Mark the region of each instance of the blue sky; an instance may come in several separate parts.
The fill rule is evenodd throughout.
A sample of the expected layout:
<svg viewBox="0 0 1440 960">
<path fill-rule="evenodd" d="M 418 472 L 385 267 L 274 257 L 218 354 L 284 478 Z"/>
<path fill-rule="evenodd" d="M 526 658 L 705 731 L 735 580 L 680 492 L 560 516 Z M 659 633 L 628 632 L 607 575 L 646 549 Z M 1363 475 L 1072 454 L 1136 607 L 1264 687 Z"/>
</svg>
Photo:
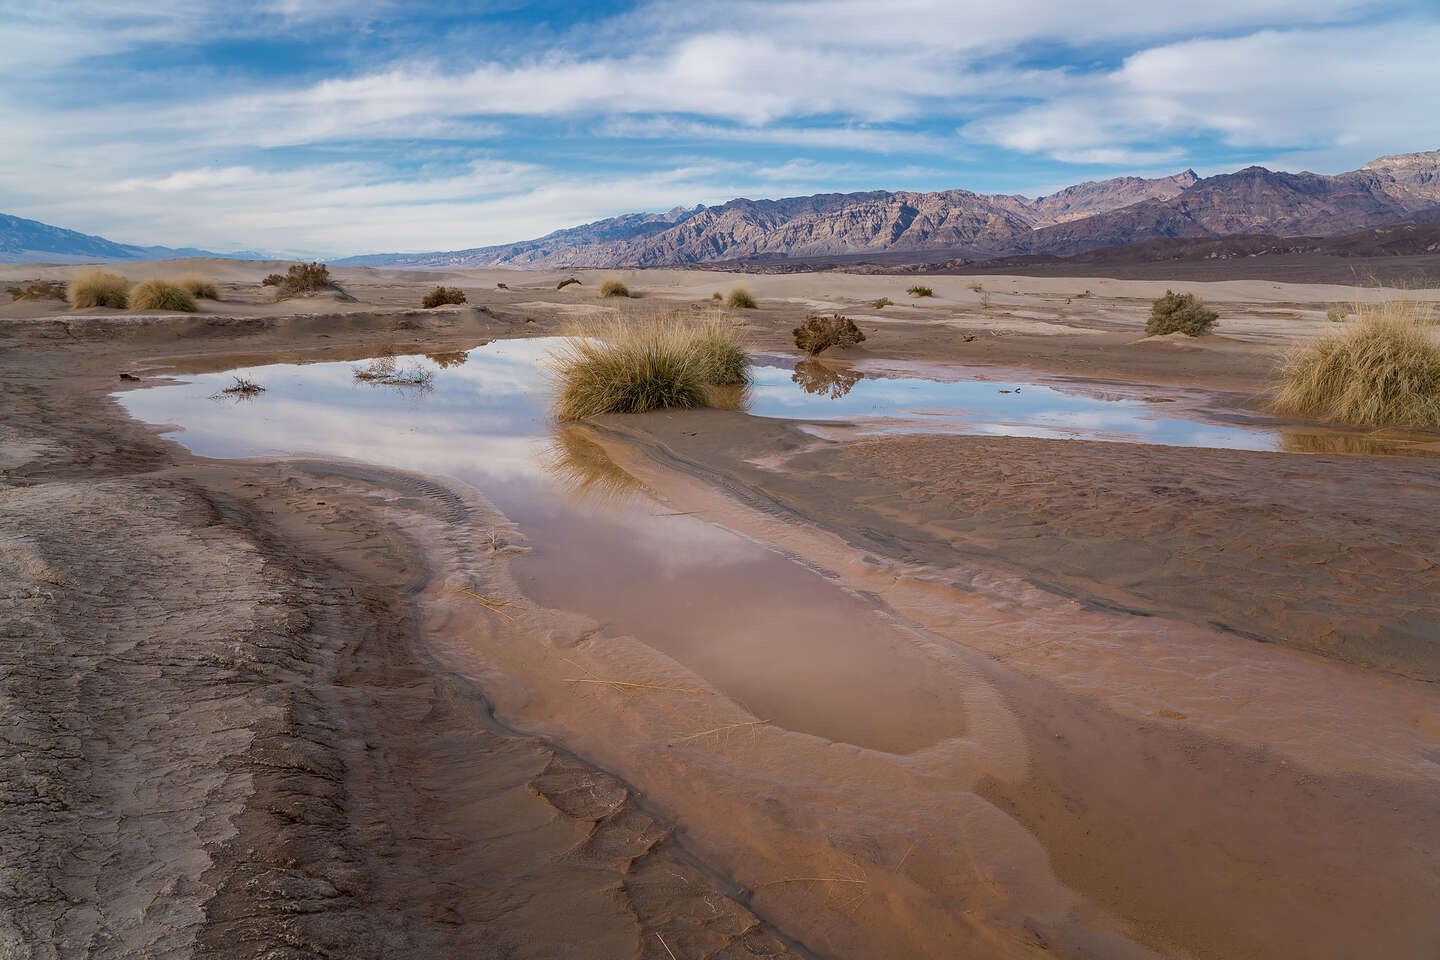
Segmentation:
<svg viewBox="0 0 1440 960">
<path fill-rule="evenodd" d="M 0 211 L 135 243 L 265 249 L 315 255 L 453 249 L 528 238 L 616 213 L 831 191 L 956 188 L 1037 195 L 1089 178 L 1230 170 L 1250 163 L 1335 174 L 1383 154 L 1440 148 L 1440 3 L 1340 0 L 1210 0 L 1204 3 L 927 0 L 589 3 L 216 0 L 0 0 Z"/>
</svg>

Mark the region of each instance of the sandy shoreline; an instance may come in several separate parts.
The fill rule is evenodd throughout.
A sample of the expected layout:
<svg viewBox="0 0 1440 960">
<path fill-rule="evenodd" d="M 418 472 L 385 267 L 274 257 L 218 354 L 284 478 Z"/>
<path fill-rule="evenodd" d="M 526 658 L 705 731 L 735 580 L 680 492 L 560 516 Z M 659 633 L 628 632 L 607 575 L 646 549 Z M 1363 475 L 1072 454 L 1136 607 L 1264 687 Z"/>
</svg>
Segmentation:
<svg viewBox="0 0 1440 960">
<path fill-rule="evenodd" d="M 790 425 L 715 410 L 599 422 L 588 434 L 664 502 L 794 552 L 910 632 L 954 688 L 965 718 L 942 746 L 899 758 L 762 725 L 720 742 L 691 732 L 758 719 L 710 692 L 705 712 L 571 683 L 576 676 L 649 677 L 686 689 L 707 684 L 643 644 L 530 602 L 517 623 L 478 611 L 460 586 L 518 593 L 509 550 L 477 550 L 482 535 L 502 528 L 522 552 L 525 534 L 464 484 L 363 465 L 203 460 L 124 415 L 107 394 L 158 358 L 189 372 L 279 360 L 361 359 L 383 344 L 423 352 L 555 331 L 598 304 L 592 291 L 556 293 L 549 275 L 521 275 L 534 290 L 476 291 L 477 306 L 422 313 L 407 306 L 435 275 L 341 271 L 356 303 L 268 304 L 247 292 L 225 302 L 226 316 L 147 320 L 11 306 L 0 322 L 0 495 L 5 636 L 20 638 L 3 680 L 15 729 L 6 753 L 8 882 L 0 944 L 22 955 L 254 956 L 320 950 L 363 955 L 634 956 L 939 955 L 1276 956 L 1421 955 L 1434 946 L 1440 721 L 1434 467 L 1430 461 L 970 437 L 904 437 L 822 442 Z M 1231 390 L 1256 410 L 1279 352 L 1315 326 L 1336 289 L 1245 281 L 1218 285 L 1207 295 L 1244 302 L 1223 339 L 1136 343 L 1141 304 L 1156 284 L 1096 282 L 1089 297 L 1062 302 L 1071 281 L 1019 281 L 986 307 L 958 281 L 932 305 L 859 309 L 896 277 L 726 277 L 651 270 L 637 276 L 649 310 L 741 281 L 771 301 L 746 318 L 757 346 L 782 347 L 798 310 L 844 308 L 875 332 L 862 355 L 889 360 L 941 359 Z M 253 282 L 248 265 L 215 269 L 237 291 Z M 18 279 L 56 268 L 6 267 Z"/>
</svg>

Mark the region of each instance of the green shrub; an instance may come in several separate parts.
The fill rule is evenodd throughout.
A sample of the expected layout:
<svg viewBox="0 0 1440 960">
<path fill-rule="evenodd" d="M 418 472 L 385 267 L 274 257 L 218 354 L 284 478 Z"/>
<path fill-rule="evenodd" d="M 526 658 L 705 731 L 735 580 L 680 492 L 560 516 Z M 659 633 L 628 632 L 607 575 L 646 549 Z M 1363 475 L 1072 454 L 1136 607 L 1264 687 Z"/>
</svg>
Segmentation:
<svg viewBox="0 0 1440 960">
<path fill-rule="evenodd" d="M 466 294 L 460 289 L 456 287 L 447 287 L 440 285 L 423 297 L 422 306 L 427 309 L 445 305 L 463 304 L 467 302 Z"/>
<path fill-rule="evenodd" d="M 1166 294 L 1153 303 L 1151 313 L 1146 325 L 1146 334 L 1150 336 L 1166 335 L 1177 332 L 1191 336 L 1199 336 L 1208 332 L 1218 319 L 1218 314 L 1207 308 L 1201 299 L 1190 293 L 1178 294 L 1167 290 Z"/>
<path fill-rule="evenodd" d="M 628 288 L 624 283 L 617 280 L 608 280 L 602 284 L 599 294 L 601 298 L 609 298 L 613 297 L 630 298 L 631 294 Z"/>
<path fill-rule="evenodd" d="M 792 331 L 796 347 L 814 356 L 831 347 L 847 348 L 864 341 L 866 337 L 850 318 L 836 314 L 829 317 L 815 315 L 809 316 L 803 324 Z"/>
<path fill-rule="evenodd" d="M 219 300 L 217 285 L 213 280 L 196 274 L 186 274 L 172 281 L 194 297 L 200 299 Z"/>
<path fill-rule="evenodd" d="M 162 279 L 150 279 L 137 284 L 129 293 L 129 308 L 136 310 L 154 310 L 192 312 L 198 308 L 195 300 L 188 291 L 174 282 Z"/>
<path fill-rule="evenodd" d="M 733 309 L 756 309 L 758 304 L 748 289 L 743 286 L 735 286 L 730 292 L 726 301 L 727 306 Z"/>
<path fill-rule="evenodd" d="M 716 321 L 695 323 L 675 314 L 659 318 L 608 320 L 581 334 L 572 335 L 548 358 L 548 369 L 557 389 L 556 416 L 563 421 L 584 419 L 606 413 L 638 413 L 665 407 L 695 407 L 708 404 L 711 388 L 723 382 L 738 383 L 748 378 L 748 360 L 740 346 L 735 327 Z"/>
<path fill-rule="evenodd" d="M 913 297 L 933 297 L 933 291 L 930 287 L 921 285 L 916 285 L 909 288 L 906 292 Z"/>
<path fill-rule="evenodd" d="M 1436 341 L 1431 310 L 1411 301 L 1395 301 L 1358 307 L 1357 321 L 1338 332 L 1314 339 L 1291 354 L 1284 363 L 1282 383 L 1275 396 L 1273 407 L 1281 413 L 1332 420 L 1364 426 L 1440 427 L 1440 344 Z"/>
<path fill-rule="evenodd" d="M 96 307 L 126 308 L 128 304 L 128 282 L 123 275 L 110 271 L 95 269 L 80 272 L 73 277 L 67 287 L 67 295 L 72 306 L 77 308 Z"/>
</svg>

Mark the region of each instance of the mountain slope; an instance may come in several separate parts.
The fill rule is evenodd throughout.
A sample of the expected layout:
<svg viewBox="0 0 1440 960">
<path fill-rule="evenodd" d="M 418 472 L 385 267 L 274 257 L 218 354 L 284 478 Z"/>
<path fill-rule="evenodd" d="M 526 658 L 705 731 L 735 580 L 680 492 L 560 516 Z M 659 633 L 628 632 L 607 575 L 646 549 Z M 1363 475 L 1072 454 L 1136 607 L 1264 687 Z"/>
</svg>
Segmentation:
<svg viewBox="0 0 1440 960">
<path fill-rule="evenodd" d="M 86 234 L 31 220 L 0 213 L 0 262 L 39 262 L 62 263 L 117 262 L 193 257 L 246 258 L 260 255 L 255 250 L 236 254 L 223 254 L 192 248 L 172 248 L 161 246 L 141 246 L 118 243 L 99 236 Z"/>
</svg>

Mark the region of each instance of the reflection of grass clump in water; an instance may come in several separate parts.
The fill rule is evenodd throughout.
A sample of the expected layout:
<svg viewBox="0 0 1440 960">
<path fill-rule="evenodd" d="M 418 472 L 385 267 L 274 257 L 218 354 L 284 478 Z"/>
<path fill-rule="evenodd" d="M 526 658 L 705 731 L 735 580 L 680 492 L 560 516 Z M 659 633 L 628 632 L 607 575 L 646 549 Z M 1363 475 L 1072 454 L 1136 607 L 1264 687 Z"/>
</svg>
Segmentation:
<svg viewBox="0 0 1440 960">
<path fill-rule="evenodd" d="M 422 298 L 422 307 L 428 309 L 446 305 L 459 305 L 467 302 L 467 295 L 459 288 L 439 285 Z"/>
<path fill-rule="evenodd" d="M 71 305 L 76 308 L 97 307 L 106 307 L 125 309 L 128 304 L 128 282 L 123 275 L 111 271 L 101 270 L 88 270 L 76 274 L 68 284 L 67 292 Z"/>
<path fill-rule="evenodd" d="M 393 386 L 404 392 L 408 388 L 420 394 L 428 393 L 433 387 L 434 373 L 418 366 L 399 368 L 394 355 L 384 355 L 371 361 L 366 368 L 353 368 L 353 376 L 356 382 L 362 382 L 374 386 Z"/>
<path fill-rule="evenodd" d="M 577 500 L 615 505 L 631 501 L 645 490 L 640 481 L 613 461 L 600 444 L 587 437 L 582 429 L 572 425 L 561 425 L 554 431 L 551 441 L 541 459 L 542 465 L 561 487 Z"/>
<path fill-rule="evenodd" d="M 609 280 L 604 283 L 600 289 L 599 296 L 602 298 L 610 298 L 615 297 L 626 298 L 630 298 L 632 295 L 628 288 L 623 282 L 616 280 Z"/>
<path fill-rule="evenodd" d="M 736 286 L 731 290 L 725 304 L 732 309 L 757 309 L 757 302 L 748 289 L 742 286 Z"/>
<path fill-rule="evenodd" d="M 1369 426 L 1440 427 L 1440 345 L 1434 337 L 1432 310 L 1411 301 L 1394 301 L 1358 307 L 1358 319 L 1342 332 L 1320 337 L 1302 346 L 1288 357 L 1283 369 L 1283 382 L 1275 396 L 1274 407 L 1279 412 Z"/>
<path fill-rule="evenodd" d="M 447 369 L 454 366 L 461 366 L 466 362 L 468 355 L 466 351 L 451 351 L 427 354 L 425 357 L 441 369 Z"/>
<path fill-rule="evenodd" d="M 865 341 L 865 335 L 850 318 L 837 314 L 830 317 L 810 315 L 801 326 L 792 330 L 796 347 L 814 356 L 831 347 L 844 349 Z"/>
<path fill-rule="evenodd" d="M 130 291 L 128 300 L 130 308 L 136 310 L 160 310 L 192 312 L 198 309 L 195 300 L 189 292 L 177 284 L 167 280 L 151 279 L 138 284 Z"/>
<path fill-rule="evenodd" d="M 548 358 L 548 367 L 558 392 L 554 407 L 559 420 L 578 420 L 607 413 L 638 413 L 665 407 L 698 407 L 710 403 L 709 391 L 716 385 L 748 381 L 748 359 L 741 348 L 736 328 L 720 320 L 695 321 L 674 313 L 658 318 L 608 320 L 572 336 Z"/>
<path fill-rule="evenodd" d="M 1208 332 L 1218 319 L 1218 313 L 1207 308 L 1201 299 L 1190 293 L 1178 294 L 1168 290 L 1165 295 L 1154 301 L 1145 329 L 1148 336 L 1161 336 L 1178 332 L 1190 336 L 1199 336 Z"/>
<path fill-rule="evenodd" d="M 857 371 L 834 369 L 817 360 L 802 360 L 797 363 L 792 374 L 792 382 L 797 383 L 807 394 L 828 396 L 832 399 L 838 399 L 844 396 L 863 378 L 863 374 Z"/>
</svg>

